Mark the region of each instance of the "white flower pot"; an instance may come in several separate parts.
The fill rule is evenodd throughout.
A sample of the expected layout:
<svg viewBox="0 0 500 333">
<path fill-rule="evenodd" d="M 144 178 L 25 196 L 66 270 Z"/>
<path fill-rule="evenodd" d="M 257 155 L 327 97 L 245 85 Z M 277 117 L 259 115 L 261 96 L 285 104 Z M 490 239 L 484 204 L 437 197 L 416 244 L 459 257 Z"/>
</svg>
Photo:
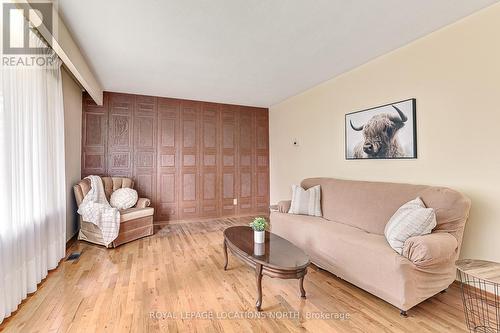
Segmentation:
<svg viewBox="0 0 500 333">
<path fill-rule="evenodd" d="M 265 231 L 255 231 L 254 229 L 254 242 L 257 243 L 264 243 L 265 241 Z"/>
</svg>

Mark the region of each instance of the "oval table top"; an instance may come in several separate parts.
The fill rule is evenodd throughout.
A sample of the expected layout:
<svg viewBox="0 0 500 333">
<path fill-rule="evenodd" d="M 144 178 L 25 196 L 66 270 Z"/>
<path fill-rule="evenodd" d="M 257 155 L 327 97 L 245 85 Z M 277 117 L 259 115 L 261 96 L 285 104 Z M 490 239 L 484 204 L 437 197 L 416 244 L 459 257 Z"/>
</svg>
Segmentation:
<svg viewBox="0 0 500 333">
<path fill-rule="evenodd" d="M 500 284 L 500 263 L 482 260 L 467 259 L 464 259 L 456 261 L 457 269 L 462 272 L 467 274 L 473 277 L 497 284 Z"/>
<path fill-rule="evenodd" d="M 254 242 L 254 237 L 252 228 L 245 226 L 233 226 L 224 230 L 224 236 L 230 247 L 251 260 L 265 266 L 283 270 L 302 270 L 310 264 L 309 257 L 299 248 L 287 240 L 266 230 L 265 235 L 265 243 L 259 244 Z"/>
</svg>

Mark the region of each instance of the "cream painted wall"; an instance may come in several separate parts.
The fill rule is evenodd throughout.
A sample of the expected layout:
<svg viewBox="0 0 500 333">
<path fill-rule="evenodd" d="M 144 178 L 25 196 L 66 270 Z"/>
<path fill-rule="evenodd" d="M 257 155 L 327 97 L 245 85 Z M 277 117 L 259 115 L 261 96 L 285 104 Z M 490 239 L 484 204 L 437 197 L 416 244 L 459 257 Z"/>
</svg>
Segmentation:
<svg viewBox="0 0 500 333">
<path fill-rule="evenodd" d="M 498 126 L 500 122 L 500 4 L 497 4 L 333 79 L 271 107 L 270 112 L 270 133 L 271 203 L 290 198 L 290 185 L 311 176 L 326 176 L 349 179 L 403 182 L 447 186 L 461 191 L 472 199 L 472 209 L 465 233 L 462 257 L 500 261 L 500 153 L 500 142 Z M 414 97 L 417 101 L 418 160 L 371 161 L 348 161 L 344 159 L 344 114 L 354 111 Z M 291 144 L 295 137 L 300 144 L 297 148 Z"/>
<path fill-rule="evenodd" d="M 67 193 L 66 198 L 67 205 L 66 206 L 66 239 L 69 240 L 78 230 L 76 208 L 76 204 L 73 192 L 72 186 L 81 179 L 81 146 L 82 124 L 82 91 L 80 87 L 64 68 L 62 72 L 65 125 L 65 132 L 66 186 Z"/>
</svg>

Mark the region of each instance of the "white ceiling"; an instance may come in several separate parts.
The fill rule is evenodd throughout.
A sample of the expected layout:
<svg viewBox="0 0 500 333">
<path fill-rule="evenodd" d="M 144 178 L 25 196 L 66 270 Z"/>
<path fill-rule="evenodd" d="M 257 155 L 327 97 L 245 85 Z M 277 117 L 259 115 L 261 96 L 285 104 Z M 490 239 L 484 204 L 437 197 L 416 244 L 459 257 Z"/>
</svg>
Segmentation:
<svg viewBox="0 0 500 333">
<path fill-rule="evenodd" d="M 105 90 L 267 107 L 305 90 L 455 21 L 497 1 L 494 0 L 215 0 L 58 0 L 61 14 Z"/>
</svg>

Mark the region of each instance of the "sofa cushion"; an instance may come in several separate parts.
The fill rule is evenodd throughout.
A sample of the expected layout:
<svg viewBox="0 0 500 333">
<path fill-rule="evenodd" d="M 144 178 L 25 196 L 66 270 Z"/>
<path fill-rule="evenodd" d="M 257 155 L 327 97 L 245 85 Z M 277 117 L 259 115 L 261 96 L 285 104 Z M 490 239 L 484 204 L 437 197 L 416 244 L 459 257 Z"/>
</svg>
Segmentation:
<svg viewBox="0 0 500 333">
<path fill-rule="evenodd" d="M 154 214 L 154 208 L 148 207 L 146 208 L 131 208 L 123 210 L 120 211 L 121 221 L 121 222 L 125 222 L 131 220 L 144 217 L 151 216 Z"/>
<path fill-rule="evenodd" d="M 436 226 L 436 219 L 434 211 L 432 208 L 427 208 L 419 197 L 401 206 L 390 219 L 385 228 L 384 234 L 389 244 L 398 254 L 402 254 L 404 244 L 409 237 L 424 235 L 431 233 L 432 229 Z"/>
<path fill-rule="evenodd" d="M 293 184 L 292 189 L 292 199 L 290 207 L 288 213 L 293 214 L 307 215 L 314 216 L 321 216 L 321 206 L 320 208 L 321 191 L 320 186 L 314 186 L 306 190 L 299 186 Z"/>
</svg>

